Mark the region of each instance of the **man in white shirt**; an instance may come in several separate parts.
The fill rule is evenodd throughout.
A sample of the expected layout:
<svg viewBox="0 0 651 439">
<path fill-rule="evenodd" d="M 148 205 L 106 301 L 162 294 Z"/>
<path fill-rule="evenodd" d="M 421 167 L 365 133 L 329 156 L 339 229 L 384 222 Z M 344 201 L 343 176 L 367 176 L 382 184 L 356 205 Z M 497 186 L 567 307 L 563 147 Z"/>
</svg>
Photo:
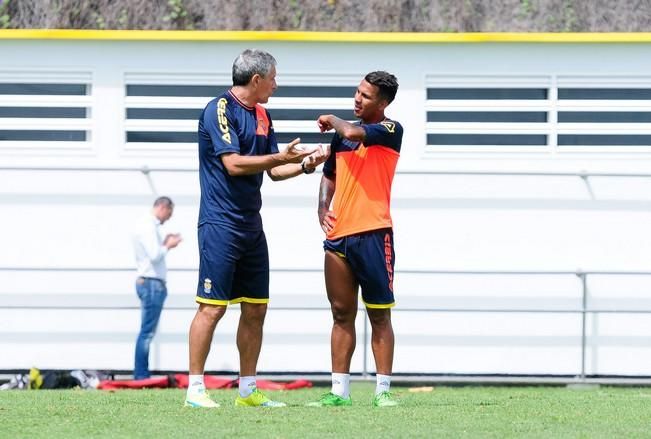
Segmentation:
<svg viewBox="0 0 651 439">
<path fill-rule="evenodd" d="M 167 293 L 166 282 L 167 269 L 165 259 L 169 250 L 176 247 L 182 240 L 180 234 L 169 234 L 163 239 L 160 234 L 160 226 L 172 216 L 174 205 L 169 197 L 162 196 L 155 200 L 151 213 L 140 221 L 132 237 L 136 260 L 137 268 L 136 290 L 141 303 L 141 328 L 136 342 L 135 355 L 134 379 L 145 379 L 150 377 L 148 360 L 150 344 L 156 330 Z"/>
</svg>

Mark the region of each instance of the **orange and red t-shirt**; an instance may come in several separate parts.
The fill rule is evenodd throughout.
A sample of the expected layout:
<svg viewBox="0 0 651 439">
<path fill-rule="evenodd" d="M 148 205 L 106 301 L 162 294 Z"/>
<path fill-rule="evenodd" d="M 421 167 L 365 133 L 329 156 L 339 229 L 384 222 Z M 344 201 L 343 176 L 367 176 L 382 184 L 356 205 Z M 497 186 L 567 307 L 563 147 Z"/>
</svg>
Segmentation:
<svg viewBox="0 0 651 439">
<path fill-rule="evenodd" d="M 391 187 L 400 152 L 403 132 L 402 126 L 396 121 L 386 119 L 379 123 L 362 125 L 366 133 L 364 142 L 349 141 L 335 133 L 331 143 L 331 154 L 324 166 L 323 172 L 326 176 L 335 178 L 335 192 L 333 200 L 333 209 L 336 219 L 335 226 L 327 235 L 327 239 L 335 239 L 362 232 L 392 227 L 390 208 Z"/>
</svg>

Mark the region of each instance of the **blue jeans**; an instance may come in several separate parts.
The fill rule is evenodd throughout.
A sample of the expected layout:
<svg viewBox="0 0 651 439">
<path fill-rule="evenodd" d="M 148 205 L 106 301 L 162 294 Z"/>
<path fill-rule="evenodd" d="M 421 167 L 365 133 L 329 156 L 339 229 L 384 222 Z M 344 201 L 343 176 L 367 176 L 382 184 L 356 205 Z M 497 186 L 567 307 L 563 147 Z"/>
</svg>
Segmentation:
<svg viewBox="0 0 651 439">
<path fill-rule="evenodd" d="M 149 350 L 151 342 L 156 330 L 167 294 L 167 289 L 165 283 L 157 279 L 143 278 L 138 278 L 136 282 L 136 290 L 141 303 L 141 328 L 136 342 L 135 353 L 134 379 L 144 379 L 150 377 L 149 366 Z"/>
</svg>

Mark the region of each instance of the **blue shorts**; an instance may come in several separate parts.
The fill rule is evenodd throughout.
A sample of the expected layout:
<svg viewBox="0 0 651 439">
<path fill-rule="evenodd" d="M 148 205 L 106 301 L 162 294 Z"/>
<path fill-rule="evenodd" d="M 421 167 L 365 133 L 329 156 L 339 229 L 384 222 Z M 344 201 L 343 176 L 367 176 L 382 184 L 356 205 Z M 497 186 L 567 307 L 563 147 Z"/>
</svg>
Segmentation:
<svg viewBox="0 0 651 439">
<path fill-rule="evenodd" d="M 268 249 L 265 235 L 263 231 L 245 231 L 234 229 L 224 225 L 206 223 L 199 226 L 198 231 L 198 240 L 200 256 L 199 278 L 196 302 L 214 305 L 224 305 L 241 302 L 256 303 L 269 303 L 269 262 Z"/>
<path fill-rule="evenodd" d="M 391 229 L 381 229 L 348 236 L 337 239 L 324 241 L 324 249 L 335 253 L 346 260 L 351 268 L 355 277 L 361 288 L 363 301 L 368 308 L 389 308 L 395 305 L 393 290 L 393 284 L 395 257 L 393 242 L 393 234 Z"/>
</svg>

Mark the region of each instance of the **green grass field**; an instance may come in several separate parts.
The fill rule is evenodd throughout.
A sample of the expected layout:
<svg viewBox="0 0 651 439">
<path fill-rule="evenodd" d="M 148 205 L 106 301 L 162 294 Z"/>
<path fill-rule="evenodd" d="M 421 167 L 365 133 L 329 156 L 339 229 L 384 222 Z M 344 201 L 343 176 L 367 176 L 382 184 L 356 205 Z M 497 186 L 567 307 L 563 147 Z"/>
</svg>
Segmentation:
<svg viewBox="0 0 651 439">
<path fill-rule="evenodd" d="M 212 397 L 223 405 L 215 410 L 182 408 L 184 390 L 124 390 L 112 392 L 79 390 L 0 391 L 0 438 L 68 437 L 73 438 L 109 437 L 116 438 L 212 438 L 216 437 L 277 438 L 330 437 L 336 438 L 459 437 L 500 438 L 509 437 L 584 438 L 614 438 L 651 437 L 651 389 L 607 387 L 579 390 L 562 387 L 435 387 L 432 392 L 414 393 L 405 388 L 394 387 L 394 392 L 402 402 L 401 407 L 381 409 L 370 407 L 374 385 L 367 383 L 353 383 L 353 407 L 339 408 L 303 408 L 305 403 L 318 398 L 328 388 L 317 388 L 268 393 L 271 397 L 288 403 L 291 407 L 276 409 L 238 408 L 233 406 L 236 390 L 211 391 Z"/>
</svg>

